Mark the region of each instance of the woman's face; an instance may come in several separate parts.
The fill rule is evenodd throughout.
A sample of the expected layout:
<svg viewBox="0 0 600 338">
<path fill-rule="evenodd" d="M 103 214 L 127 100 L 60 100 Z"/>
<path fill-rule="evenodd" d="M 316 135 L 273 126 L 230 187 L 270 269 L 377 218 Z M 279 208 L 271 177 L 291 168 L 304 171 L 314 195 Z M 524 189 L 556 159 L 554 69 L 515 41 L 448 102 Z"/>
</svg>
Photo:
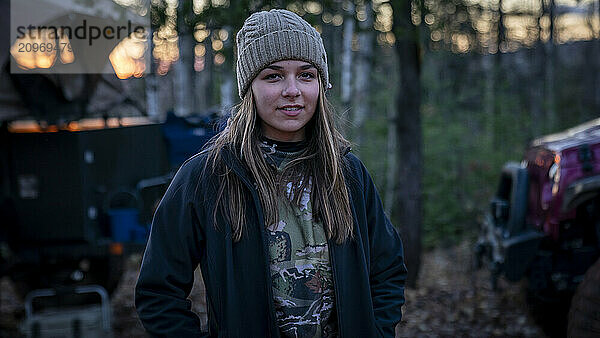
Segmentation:
<svg viewBox="0 0 600 338">
<path fill-rule="evenodd" d="M 273 63 L 261 71 L 252 82 L 251 86 L 258 114 L 261 120 L 261 126 L 263 135 L 268 138 L 280 141 L 302 141 L 305 136 L 305 127 L 314 115 L 318 103 L 319 93 L 318 71 L 313 65 L 307 62 L 295 60 L 284 60 Z"/>
</svg>

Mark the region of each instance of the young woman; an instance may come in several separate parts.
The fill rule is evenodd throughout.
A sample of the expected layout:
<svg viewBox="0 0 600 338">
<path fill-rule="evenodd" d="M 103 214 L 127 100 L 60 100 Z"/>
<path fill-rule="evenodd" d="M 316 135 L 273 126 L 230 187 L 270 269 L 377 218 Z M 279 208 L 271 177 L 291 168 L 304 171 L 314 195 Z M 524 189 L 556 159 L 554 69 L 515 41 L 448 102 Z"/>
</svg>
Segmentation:
<svg viewBox="0 0 600 338">
<path fill-rule="evenodd" d="M 226 127 L 205 150 L 184 163 L 170 185 L 155 214 L 136 289 L 136 305 L 139 316 L 147 331 L 153 335 L 175 337 L 393 337 L 395 325 L 400 321 L 404 295 L 405 268 L 401 240 L 385 214 L 374 184 L 360 160 L 350 153 L 349 143 L 335 129 L 333 112 L 325 96 L 329 83 L 326 53 L 319 33 L 296 14 L 282 9 L 251 14 L 237 36 L 237 74 L 239 94 L 242 101 Z M 208 332 L 203 332 L 187 298 L 194 282 L 194 271 L 199 263 L 207 292 Z"/>
</svg>

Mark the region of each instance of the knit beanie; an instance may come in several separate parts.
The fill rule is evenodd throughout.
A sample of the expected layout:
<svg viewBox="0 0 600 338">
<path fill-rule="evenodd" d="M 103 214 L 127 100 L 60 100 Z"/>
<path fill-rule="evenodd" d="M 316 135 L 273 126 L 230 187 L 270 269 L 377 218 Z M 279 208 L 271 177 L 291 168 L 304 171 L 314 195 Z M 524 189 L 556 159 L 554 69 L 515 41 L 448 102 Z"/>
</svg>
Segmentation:
<svg viewBox="0 0 600 338">
<path fill-rule="evenodd" d="M 274 9 L 273 10 L 257 12 L 248 17 L 236 37 L 237 49 L 237 67 L 236 67 L 239 97 L 243 98 L 255 77 L 266 67 L 275 62 L 288 59 L 301 60 L 313 64 L 319 72 L 324 88 L 329 88 L 327 56 L 320 34 L 308 23 L 295 13 L 286 10 Z"/>
</svg>

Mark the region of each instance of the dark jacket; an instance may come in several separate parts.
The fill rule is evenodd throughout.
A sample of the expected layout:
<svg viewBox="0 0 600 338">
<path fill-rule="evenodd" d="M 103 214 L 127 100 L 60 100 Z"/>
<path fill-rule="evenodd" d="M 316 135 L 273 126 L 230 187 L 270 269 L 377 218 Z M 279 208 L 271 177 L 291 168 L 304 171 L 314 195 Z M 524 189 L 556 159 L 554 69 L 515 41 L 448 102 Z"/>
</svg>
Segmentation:
<svg viewBox="0 0 600 338">
<path fill-rule="evenodd" d="M 269 258 L 263 214 L 258 195 L 248 171 L 231 154 L 224 152 L 225 163 L 239 176 L 249 192 L 246 201 L 247 224 L 242 239 L 238 242 L 231 241 L 231 229 L 222 222 L 215 227 L 212 214 L 214 207 L 218 178 L 202 170 L 206 162 L 206 154 L 198 154 L 184 163 L 172 181 L 154 216 L 151 233 L 144 256 L 135 293 L 135 303 L 140 318 L 147 331 L 156 336 L 181 337 L 279 337 L 273 302 L 269 266 Z M 404 303 L 404 286 L 406 274 L 400 237 L 384 213 L 381 201 L 369 174 L 360 160 L 348 152 L 344 157 L 347 164 L 345 175 L 350 194 L 351 207 L 355 221 L 355 237 L 339 245 L 329 240 L 330 261 L 333 269 L 336 307 L 340 337 L 394 337 L 394 326 L 401 320 L 401 308 Z M 201 332 L 198 318 L 191 310 L 191 302 L 187 299 L 194 281 L 194 270 L 199 263 L 207 290 L 207 309 L 209 320 L 209 332 Z"/>
</svg>

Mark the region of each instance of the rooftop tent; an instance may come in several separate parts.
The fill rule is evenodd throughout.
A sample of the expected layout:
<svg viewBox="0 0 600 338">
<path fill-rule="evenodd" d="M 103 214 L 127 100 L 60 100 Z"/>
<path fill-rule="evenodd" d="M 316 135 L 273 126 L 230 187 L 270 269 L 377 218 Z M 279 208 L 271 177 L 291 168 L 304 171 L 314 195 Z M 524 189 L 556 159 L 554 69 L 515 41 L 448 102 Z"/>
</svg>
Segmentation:
<svg viewBox="0 0 600 338">
<path fill-rule="evenodd" d="M 66 62 L 56 53 L 49 69 L 32 67 L 18 58 L 24 58 L 18 53 L 5 48 L 0 54 L 0 121 L 14 120 L 30 117 L 51 123 L 78 119 L 85 116 L 88 103 L 102 77 L 100 73 L 115 74 L 108 55 L 122 40 L 115 39 L 94 39 L 92 48 L 88 46 L 88 40 L 80 39 L 72 39 L 68 42 L 72 48 L 71 60 Z M 49 26 L 58 27 L 80 27 L 85 22 L 88 26 L 101 27 L 116 27 L 123 26 L 123 22 L 130 22 L 136 25 L 144 25 L 143 18 L 124 9 L 111 1 L 95 1 L 91 6 L 83 6 L 71 0 L 28 0 L 20 1 L 0 0 L 0 7 L 7 12 L 11 11 L 12 19 L 5 16 L 0 19 L 0 28 L 3 28 L 2 42 L 7 46 L 14 46 L 17 41 L 16 27 L 31 25 L 35 27 Z M 123 32 L 122 39 L 128 35 Z M 15 15 L 21 17 L 15 21 Z"/>
</svg>

